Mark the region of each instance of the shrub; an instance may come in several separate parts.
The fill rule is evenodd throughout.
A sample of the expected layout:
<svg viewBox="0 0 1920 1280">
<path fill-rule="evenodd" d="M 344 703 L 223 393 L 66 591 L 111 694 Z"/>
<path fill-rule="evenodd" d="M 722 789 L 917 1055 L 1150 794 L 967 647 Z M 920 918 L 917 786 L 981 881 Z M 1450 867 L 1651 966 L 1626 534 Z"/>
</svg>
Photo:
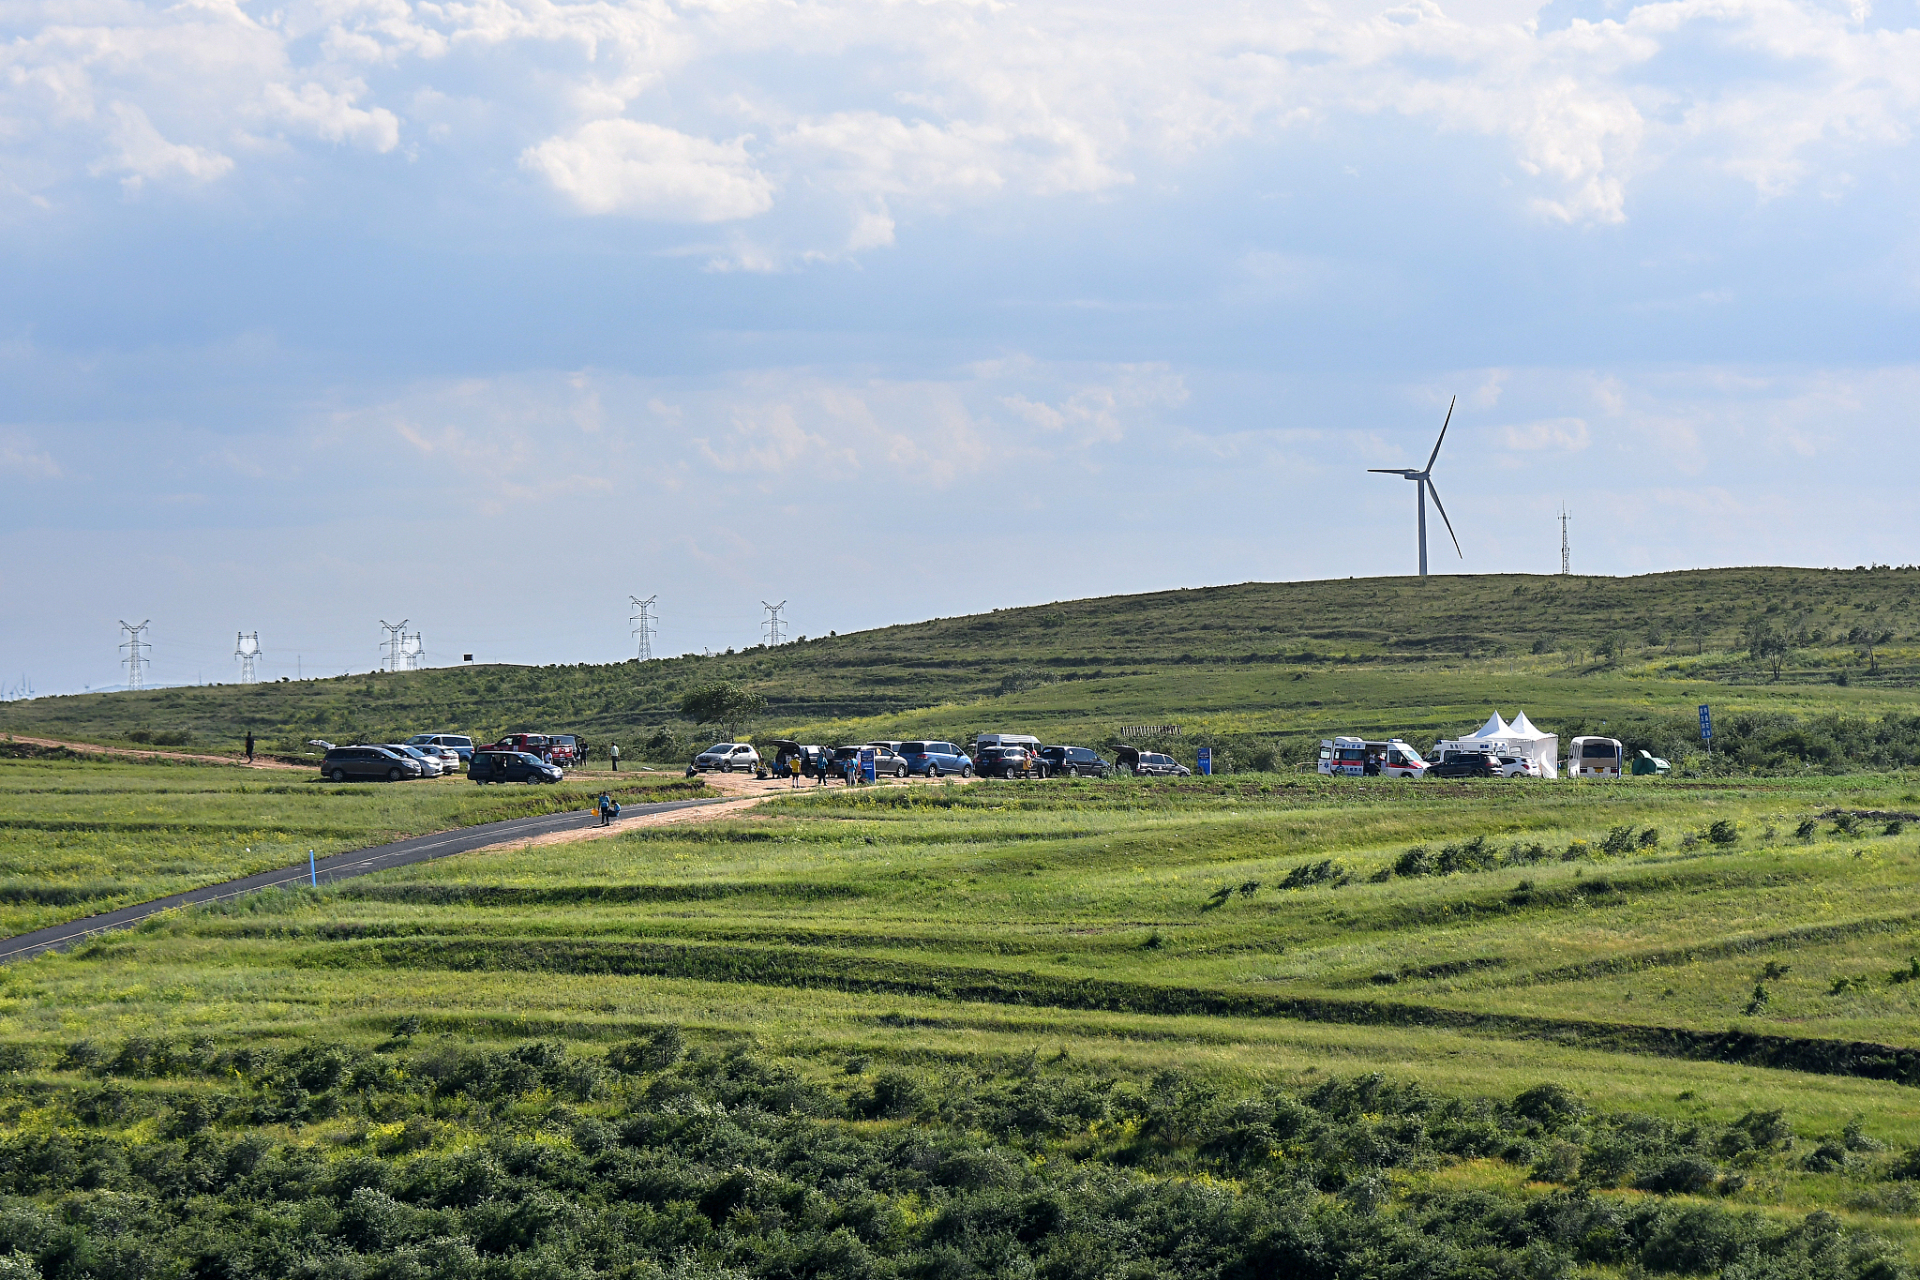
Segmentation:
<svg viewBox="0 0 1920 1280">
<path fill-rule="evenodd" d="M 1736 843 L 1738 839 L 1737 825 L 1730 819 L 1720 819 L 1711 824 L 1707 832 L 1707 838 L 1714 844 L 1724 846 Z"/>
<path fill-rule="evenodd" d="M 608 1068 L 623 1074 L 638 1074 L 668 1068 L 680 1060 L 684 1052 L 684 1043 L 680 1027 L 665 1025 L 654 1029 L 645 1036 L 616 1045 L 605 1055 Z"/>
</svg>

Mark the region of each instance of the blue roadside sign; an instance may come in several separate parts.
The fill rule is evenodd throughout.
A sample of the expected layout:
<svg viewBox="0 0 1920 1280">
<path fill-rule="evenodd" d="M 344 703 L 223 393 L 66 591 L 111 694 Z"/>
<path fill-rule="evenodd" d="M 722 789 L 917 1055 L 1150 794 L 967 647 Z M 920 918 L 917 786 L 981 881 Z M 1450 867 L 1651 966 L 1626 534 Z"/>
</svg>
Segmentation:
<svg viewBox="0 0 1920 1280">
<path fill-rule="evenodd" d="M 1710 708 L 1708 704 L 1700 704 L 1699 712 L 1700 733 L 1702 740 L 1710 741 L 1712 737 L 1712 725 L 1710 713 Z"/>
<path fill-rule="evenodd" d="M 864 747 L 860 750 L 859 761 L 862 781 L 871 783 L 876 781 L 876 758 L 877 754 L 874 748 Z"/>
<path fill-rule="evenodd" d="M 1209 747 L 1202 746 L 1197 749 L 1197 762 L 1198 772 L 1204 776 L 1210 776 L 1212 769 L 1211 751 Z"/>
</svg>

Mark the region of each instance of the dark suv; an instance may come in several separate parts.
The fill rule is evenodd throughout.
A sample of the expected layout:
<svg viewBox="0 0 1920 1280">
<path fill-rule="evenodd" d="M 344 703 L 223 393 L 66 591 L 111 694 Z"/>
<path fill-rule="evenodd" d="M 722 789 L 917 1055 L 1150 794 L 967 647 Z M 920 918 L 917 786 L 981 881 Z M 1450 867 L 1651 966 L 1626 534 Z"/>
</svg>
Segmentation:
<svg viewBox="0 0 1920 1280">
<path fill-rule="evenodd" d="M 1042 777 L 1042 763 L 1023 747 L 1010 747 L 990 746 L 981 749 L 977 765 L 979 775 L 986 778 Z"/>
<path fill-rule="evenodd" d="M 468 776 L 475 784 L 523 782 L 529 784 L 558 783 L 564 775 L 558 766 L 548 763 L 527 752 L 483 749 L 475 752 L 469 765 Z"/>
<path fill-rule="evenodd" d="M 399 755 L 383 747 L 358 745 L 330 748 L 321 763 L 321 773 L 335 783 L 356 779 L 397 781 L 421 778 L 424 769 L 417 760 Z"/>
<path fill-rule="evenodd" d="M 1483 777 L 1492 778 L 1502 777 L 1505 772 L 1498 757 L 1486 753 L 1447 751 L 1440 763 L 1428 766 L 1423 775 L 1432 778 Z"/>
<path fill-rule="evenodd" d="M 1079 777 L 1083 776 L 1106 777 L 1112 772 L 1112 766 L 1092 751 L 1081 747 L 1059 746 L 1045 746 L 1038 753 L 1049 776 Z"/>
</svg>

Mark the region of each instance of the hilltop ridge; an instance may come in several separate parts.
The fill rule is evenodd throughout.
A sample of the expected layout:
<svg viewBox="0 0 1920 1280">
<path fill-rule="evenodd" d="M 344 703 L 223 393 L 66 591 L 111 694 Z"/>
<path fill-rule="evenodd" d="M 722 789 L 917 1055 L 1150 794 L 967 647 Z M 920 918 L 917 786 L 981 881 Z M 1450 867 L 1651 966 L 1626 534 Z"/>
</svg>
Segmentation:
<svg viewBox="0 0 1920 1280">
<path fill-rule="evenodd" d="M 45 698 L 0 706 L 0 730 L 118 742 L 231 746 L 249 729 L 278 750 L 299 751 L 308 737 L 376 739 L 423 728 L 456 728 L 482 735 L 535 726 L 635 744 L 662 740 L 660 758 L 673 758 L 692 737 L 677 708 L 687 689 L 722 679 L 763 692 L 770 707 L 758 725 L 815 735 L 949 733 L 983 718 L 1096 728 L 1129 720 L 1214 722 L 1220 733 L 1313 734 L 1340 726 L 1438 732 L 1493 703 L 1542 715 L 1677 714 L 1705 688 L 1720 702 L 1806 713 L 1902 709 L 1920 674 L 1915 598 L 1920 569 L 1849 569 L 1752 568 L 1684 571 L 1634 577 L 1474 575 L 1234 584 L 1062 601 L 910 623 L 716 655 L 601 664 L 457 667 L 246 686 L 227 685 Z M 1753 627 L 1777 634 L 1785 648 L 1777 673 L 1749 653 Z"/>
</svg>

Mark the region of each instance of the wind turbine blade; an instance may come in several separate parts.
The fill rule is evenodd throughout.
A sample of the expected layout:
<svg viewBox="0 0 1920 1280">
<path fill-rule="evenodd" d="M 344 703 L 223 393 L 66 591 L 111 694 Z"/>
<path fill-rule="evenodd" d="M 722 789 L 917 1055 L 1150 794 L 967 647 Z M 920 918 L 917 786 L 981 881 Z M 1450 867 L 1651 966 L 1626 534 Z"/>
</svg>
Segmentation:
<svg viewBox="0 0 1920 1280">
<path fill-rule="evenodd" d="M 1450 535 L 1455 543 L 1457 554 L 1464 560 L 1464 556 L 1459 546 L 1457 537 L 1452 529 L 1437 491 L 1429 477 L 1425 477 L 1424 481 L 1437 509 L 1441 515 Z"/>
<path fill-rule="evenodd" d="M 1443 423 L 1443 429 L 1436 441 L 1436 444 L 1427 464 L 1426 471 L 1430 471 L 1439 451 L 1444 438 L 1457 397 L 1454 397 L 1450 402 L 1446 417 Z"/>
<path fill-rule="evenodd" d="M 1416 474 L 1412 469 L 1367 469 L 1369 473 L 1402 475 L 1405 476 Z"/>
</svg>

